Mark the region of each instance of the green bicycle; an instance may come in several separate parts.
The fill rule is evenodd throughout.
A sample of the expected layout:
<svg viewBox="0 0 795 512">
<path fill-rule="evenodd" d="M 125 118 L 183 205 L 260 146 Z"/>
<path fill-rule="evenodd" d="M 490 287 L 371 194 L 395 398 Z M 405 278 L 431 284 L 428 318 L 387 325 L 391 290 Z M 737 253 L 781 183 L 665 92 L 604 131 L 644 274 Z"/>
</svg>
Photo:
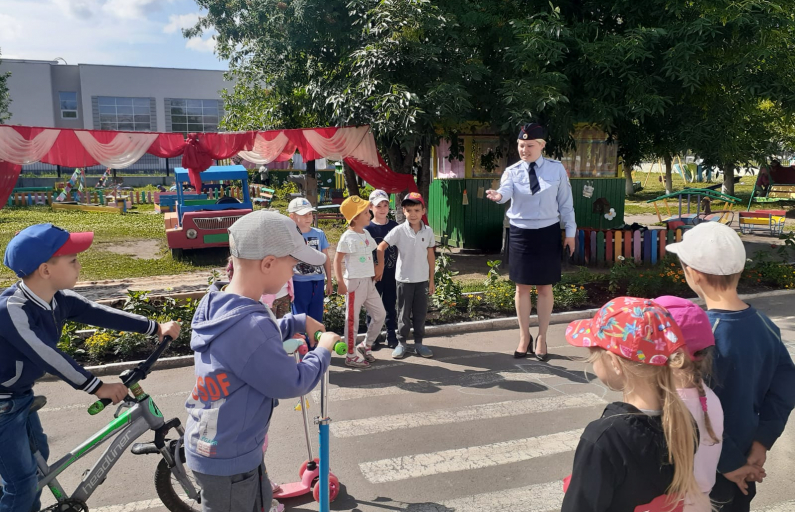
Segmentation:
<svg viewBox="0 0 795 512">
<path fill-rule="evenodd" d="M 130 451 L 135 455 L 158 454 L 163 456 L 155 471 L 155 486 L 159 498 L 168 509 L 174 512 L 184 512 L 201 509 L 199 488 L 186 466 L 183 445 L 184 429 L 177 417 L 166 421 L 153 399 L 142 390 L 139 382 L 147 377 L 156 361 L 171 343 L 171 337 L 165 337 L 146 361 L 139 363 L 136 368 L 123 372 L 120 377 L 124 385 L 133 393 L 133 397 L 128 396 L 120 403 L 113 420 L 108 425 L 50 466 L 31 442 L 31 449 L 37 462 L 39 475 L 38 488 L 48 487 L 58 502 L 54 505 L 46 508 L 42 512 L 88 512 L 86 502 L 92 494 L 106 479 L 110 471 L 128 447 L 138 438 L 148 431 L 154 431 L 154 441 L 149 443 L 135 443 Z M 75 462 L 111 438 L 111 443 L 93 467 L 84 474 L 80 484 L 69 496 L 55 478 Z M 94 403 L 87 411 L 92 415 L 100 412 L 112 402 L 106 398 Z M 37 396 L 34 400 L 30 410 L 35 411 L 46 405 L 46 397 Z M 171 430 L 176 430 L 177 438 L 172 440 L 167 437 Z"/>
</svg>

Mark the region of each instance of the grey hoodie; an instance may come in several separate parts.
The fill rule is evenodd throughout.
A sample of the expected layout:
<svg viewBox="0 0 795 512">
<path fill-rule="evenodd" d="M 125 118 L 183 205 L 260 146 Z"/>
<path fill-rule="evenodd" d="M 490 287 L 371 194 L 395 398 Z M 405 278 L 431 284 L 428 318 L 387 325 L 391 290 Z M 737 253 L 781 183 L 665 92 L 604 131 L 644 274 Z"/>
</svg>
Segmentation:
<svg viewBox="0 0 795 512">
<path fill-rule="evenodd" d="M 296 333 L 305 332 L 305 315 L 287 315 L 278 322 L 271 311 L 262 303 L 242 296 L 221 291 L 214 285 L 200 303 L 192 322 L 191 347 L 194 351 L 196 384 L 186 403 L 188 414 L 185 437 L 187 466 L 194 471 L 210 475 L 229 476 L 253 470 L 262 462 L 262 447 L 272 413 L 279 399 L 296 397 L 310 393 L 329 366 L 331 354 L 325 349 L 318 348 L 307 354 L 299 364 L 283 350 L 282 343 Z"/>
</svg>

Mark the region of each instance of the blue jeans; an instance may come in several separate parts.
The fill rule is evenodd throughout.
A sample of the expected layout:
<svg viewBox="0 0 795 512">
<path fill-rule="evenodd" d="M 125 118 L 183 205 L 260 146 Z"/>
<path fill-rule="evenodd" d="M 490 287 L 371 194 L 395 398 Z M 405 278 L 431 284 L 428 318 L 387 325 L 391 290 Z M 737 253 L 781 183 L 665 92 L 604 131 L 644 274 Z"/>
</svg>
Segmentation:
<svg viewBox="0 0 795 512">
<path fill-rule="evenodd" d="M 303 281 L 299 281 L 293 280 L 294 297 L 292 304 L 292 312 L 294 315 L 303 313 L 322 324 L 323 319 L 324 301 L 325 294 L 324 289 L 325 280 Z"/>
<path fill-rule="evenodd" d="M 46 460 L 49 455 L 49 447 L 37 413 L 30 413 L 29 409 L 35 395 L 31 392 L 10 399 L 0 400 L 0 484 L 0 512 L 28 512 L 40 509 L 40 499 L 41 492 L 37 492 L 37 466 L 31 451 L 31 442 Z"/>
</svg>

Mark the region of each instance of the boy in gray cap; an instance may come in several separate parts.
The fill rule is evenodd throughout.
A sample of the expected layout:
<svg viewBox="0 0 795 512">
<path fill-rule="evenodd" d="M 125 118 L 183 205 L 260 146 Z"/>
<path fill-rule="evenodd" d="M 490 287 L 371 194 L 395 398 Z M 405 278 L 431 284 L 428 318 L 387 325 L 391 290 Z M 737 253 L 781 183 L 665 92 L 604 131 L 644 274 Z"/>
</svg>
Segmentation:
<svg viewBox="0 0 795 512">
<path fill-rule="evenodd" d="M 229 239 L 234 271 L 231 283 L 222 291 L 215 286 L 200 302 L 192 323 L 191 347 L 195 352 L 196 384 L 185 405 L 189 415 L 186 427 L 186 460 L 201 487 L 202 507 L 205 512 L 270 510 L 272 490 L 263 461 L 262 448 L 272 412 L 279 400 L 305 395 L 315 387 L 330 363 L 330 353 L 339 336 L 325 331 L 323 325 L 303 314 L 287 314 L 278 322 L 268 307 L 259 300 L 262 295 L 277 293 L 293 275 L 293 267 L 300 262 L 322 266 L 326 256 L 308 246 L 292 220 L 275 212 L 257 211 L 240 218 L 229 229 Z M 305 331 L 319 346 L 298 363 L 283 350 L 283 341 Z"/>
</svg>

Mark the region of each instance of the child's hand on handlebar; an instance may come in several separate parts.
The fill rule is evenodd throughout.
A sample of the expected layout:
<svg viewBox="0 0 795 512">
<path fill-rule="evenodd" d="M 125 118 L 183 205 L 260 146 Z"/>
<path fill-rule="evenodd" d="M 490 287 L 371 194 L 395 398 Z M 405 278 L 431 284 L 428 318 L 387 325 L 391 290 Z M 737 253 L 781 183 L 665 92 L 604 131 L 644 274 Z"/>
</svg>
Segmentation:
<svg viewBox="0 0 795 512">
<path fill-rule="evenodd" d="M 104 383 L 93 393 L 100 399 L 107 399 L 111 400 L 113 404 L 117 404 L 124 399 L 128 392 L 127 387 L 120 383 Z"/>
<path fill-rule="evenodd" d="M 177 339 L 180 333 L 181 329 L 181 325 L 177 322 L 173 321 L 169 321 L 158 325 L 158 337 L 161 342 L 165 336 L 169 336 L 173 339 Z"/>
<path fill-rule="evenodd" d="M 330 352 L 334 353 L 334 348 L 337 342 L 341 340 L 340 336 L 335 333 L 331 332 L 324 332 L 320 338 L 318 346 L 326 349 Z"/>
<path fill-rule="evenodd" d="M 307 340 L 310 346 L 314 347 L 317 343 L 315 337 L 315 333 L 319 331 L 325 334 L 326 330 L 323 324 L 312 318 L 306 315 L 306 324 Z"/>
</svg>

